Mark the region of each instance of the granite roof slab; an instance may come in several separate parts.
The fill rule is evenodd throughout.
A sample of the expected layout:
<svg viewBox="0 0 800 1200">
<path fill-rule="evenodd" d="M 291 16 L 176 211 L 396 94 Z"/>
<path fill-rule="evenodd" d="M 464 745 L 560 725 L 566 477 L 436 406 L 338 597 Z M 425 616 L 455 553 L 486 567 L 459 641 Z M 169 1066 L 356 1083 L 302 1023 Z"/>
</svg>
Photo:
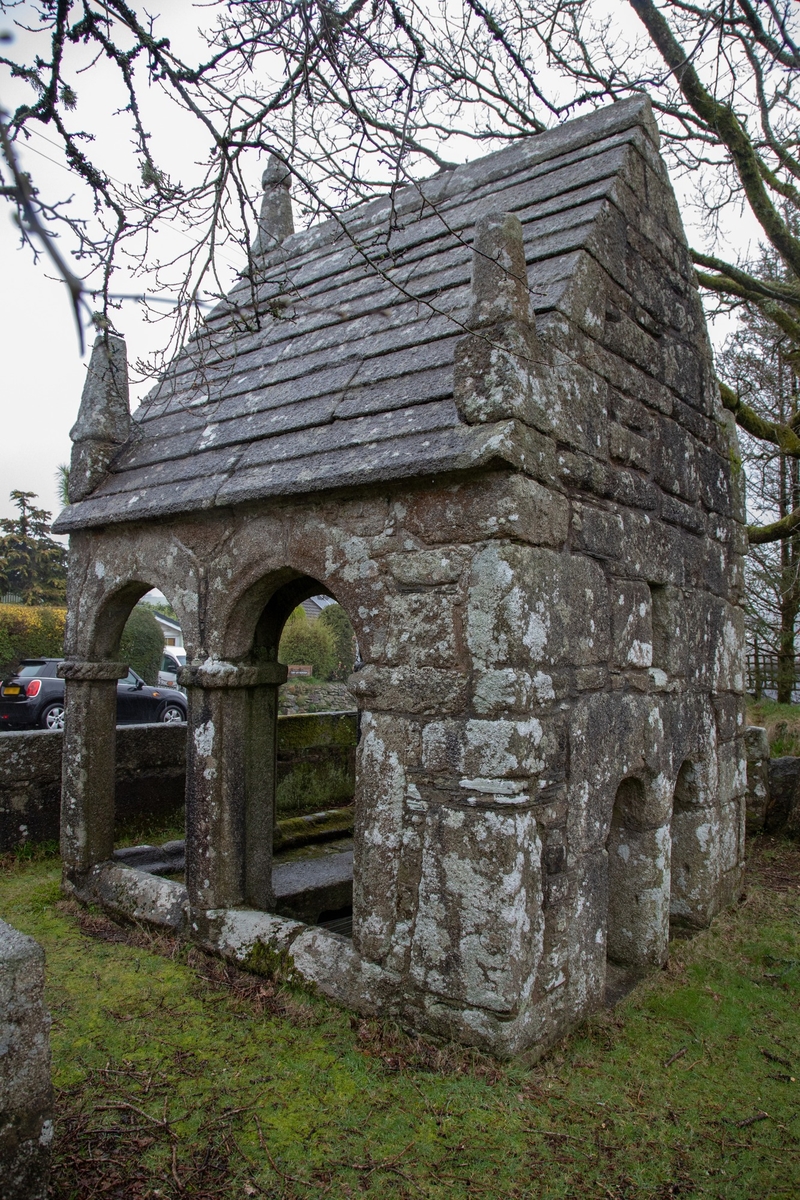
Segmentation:
<svg viewBox="0 0 800 1200">
<path fill-rule="evenodd" d="M 133 416 L 130 439 L 113 461 L 109 474 L 90 496 L 65 510 L 55 526 L 59 532 L 277 496 L 462 470 L 501 461 L 520 470 L 538 457 L 528 431 L 513 421 L 473 426 L 463 423 L 452 399 L 454 347 L 464 334 L 470 296 L 471 246 L 476 220 L 488 210 L 514 211 L 522 222 L 533 312 L 544 314 L 569 305 L 570 285 L 586 252 L 601 261 L 613 259 L 624 217 L 616 206 L 617 187 L 634 154 L 660 171 L 657 134 L 646 99 L 634 97 L 397 192 L 393 204 L 385 196 L 291 237 L 259 263 L 260 284 L 243 279 L 211 314 Z"/>
</svg>

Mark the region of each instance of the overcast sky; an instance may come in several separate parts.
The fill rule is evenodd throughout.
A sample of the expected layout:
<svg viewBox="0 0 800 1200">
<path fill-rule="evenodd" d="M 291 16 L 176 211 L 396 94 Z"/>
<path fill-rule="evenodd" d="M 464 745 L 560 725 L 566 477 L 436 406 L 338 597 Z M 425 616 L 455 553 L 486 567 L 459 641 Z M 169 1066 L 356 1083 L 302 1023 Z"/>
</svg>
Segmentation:
<svg viewBox="0 0 800 1200">
<path fill-rule="evenodd" d="M 65 285 L 48 278 L 53 270 L 43 263 L 35 266 L 29 249 L 19 249 L 19 235 L 12 221 L 11 205 L 0 200 L 0 344 L 2 351 L 0 409 L 0 517 L 12 514 L 9 492 L 14 488 L 37 493 L 40 505 L 56 513 L 60 507 L 56 481 L 58 464 L 70 461 L 69 431 L 77 415 L 87 360 L 82 360 Z M 121 123 L 112 113 L 122 102 L 108 85 L 101 65 L 81 78 L 82 100 L 90 103 L 106 167 L 114 175 L 116 161 L 122 174 L 129 150 L 125 138 L 120 139 Z M 20 149 L 21 161 L 47 199 L 67 196 L 75 189 L 58 152 L 40 132 Z M 164 342 L 163 325 L 148 325 L 138 304 L 126 303 L 117 318 L 117 327 L 127 340 L 129 361 L 148 356 Z M 173 116 L 159 120 L 159 111 L 151 110 L 151 125 L 162 148 L 167 144 L 171 161 L 188 170 L 193 150 L 202 154 L 201 143 L 191 146 L 192 129 L 175 126 Z M 190 0 L 164 0 L 162 29 L 170 33 L 177 22 L 182 47 L 196 38 L 191 31 L 197 23 Z M 732 257 L 747 252 L 746 239 L 758 240 L 755 224 L 732 213 L 728 246 L 721 249 Z M 0 100 L 11 108 L 22 98 L 5 84 Z M 691 210 L 683 205 L 688 234 L 701 242 L 700 231 L 692 228 Z M 259 191 L 259 164 L 253 162 L 253 191 Z M 118 290 L 141 290 L 134 280 L 128 288 L 120 278 Z M 147 389 L 142 385 L 134 389 L 134 404 Z M 240 264 L 227 255 L 229 274 Z M 19 20 L 25 9 L 16 9 L 14 14 Z M 715 342 L 723 335 L 721 329 L 715 333 Z"/>
</svg>

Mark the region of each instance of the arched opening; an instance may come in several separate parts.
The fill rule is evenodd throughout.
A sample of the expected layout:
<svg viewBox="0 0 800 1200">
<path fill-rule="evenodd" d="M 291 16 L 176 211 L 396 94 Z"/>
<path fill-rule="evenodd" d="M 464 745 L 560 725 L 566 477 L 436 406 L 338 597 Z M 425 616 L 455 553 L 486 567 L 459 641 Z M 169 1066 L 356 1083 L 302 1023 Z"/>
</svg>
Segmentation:
<svg viewBox="0 0 800 1200">
<path fill-rule="evenodd" d="M 710 786 L 708 765 L 687 760 L 681 766 L 675 786 L 671 829 L 672 857 L 670 910 L 670 924 L 678 930 L 703 928 L 710 922 L 716 908 L 718 894 L 720 825 L 716 802 L 716 788 Z"/>
<path fill-rule="evenodd" d="M 345 683 L 356 666 L 357 644 L 347 610 L 315 580 L 307 578 L 300 589 L 298 580 L 290 592 L 292 600 L 301 597 L 285 619 L 278 640 L 278 660 L 287 668 L 287 680 L 278 688 L 278 712 L 276 737 L 275 812 L 272 877 L 276 912 L 351 937 L 353 921 L 354 794 L 359 723 L 356 704 Z"/>
<path fill-rule="evenodd" d="M 144 580 L 132 580 L 116 590 L 73 630 L 73 646 L 68 646 L 63 700 L 64 768 L 62 795 L 62 849 L 66 875 L 77 883 L 97 863 L 112 859 L 162 875 L 182 872 L 188 701 L 175 673 L 165 678 L 164 667 L 183 660 L 183 624 L 166 596 Z M 169 664 L 165 663 L 165 628 L 174 642 Z"/>
<path fill-rule="evenodd" d="M 201 667 L 192 674 L 191 703 L 190 778 L 187 791 L 187 884 L 193 911 L 245 906 L 350 933 L 352 918 L 353 862 L 353 803 L 357 718 L 352 698 L 346 709 L 332 707 L 320 693 L 334 664 L 332 618 L 323 620 L 324 611 L 337 605 L 326 586 L 317 579 L 287 569 L 252 584 L 233 607 L 227 637 L 228 658 L 220 673 Z M 298 685 L 306 700 L 281 716 L 281 688 L 286 685 L 297 700 Z M 302 606 L 316 596 L 312 620 Z"/>
<path fill-rule="evenodd" d="M 606 844 L 608 873 L 606 1003 L 614 1004 L 631 989 L 647 970 L 664 964 L 668 951 L 670 851 L 669 825 L 662 822 L 658 803 L 653 800 L 645 783 L 636 777 L 622 780 L 616 792 Z"/>
</svg>

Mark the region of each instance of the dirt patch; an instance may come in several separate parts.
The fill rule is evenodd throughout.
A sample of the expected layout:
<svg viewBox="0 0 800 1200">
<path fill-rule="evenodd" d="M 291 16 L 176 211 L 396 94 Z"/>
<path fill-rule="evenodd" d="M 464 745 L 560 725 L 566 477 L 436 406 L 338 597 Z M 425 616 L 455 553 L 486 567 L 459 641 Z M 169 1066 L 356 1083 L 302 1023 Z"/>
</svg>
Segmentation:
<svg viewBox="0 0 800 1200">
<path fill-rule="evenodd" d="M 748 843 L 747 878 L 758 882 L 767 890 L 778 893 L 800 894 L 800 844 L 786 839 L 767 835 L 753 837 Z"/>
</svg>

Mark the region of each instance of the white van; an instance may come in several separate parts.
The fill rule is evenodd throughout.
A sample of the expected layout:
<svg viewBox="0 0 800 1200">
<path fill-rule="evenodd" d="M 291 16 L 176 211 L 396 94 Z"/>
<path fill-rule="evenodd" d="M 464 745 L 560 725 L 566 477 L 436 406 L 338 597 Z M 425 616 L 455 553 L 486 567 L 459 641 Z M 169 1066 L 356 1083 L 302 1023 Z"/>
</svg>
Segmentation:
<svg viewBox="0 0 800 1200">
<path fill-rule="evenodd" d="M 186 664 L 186 653 L 184 647 L 169 646 L 164 649 L 160 669 L 158 673 L 158 682 L 159 686 L 178 688 L 182 691 L 186 691 L 178 683 L 178 673 Z"/>
</svg>

